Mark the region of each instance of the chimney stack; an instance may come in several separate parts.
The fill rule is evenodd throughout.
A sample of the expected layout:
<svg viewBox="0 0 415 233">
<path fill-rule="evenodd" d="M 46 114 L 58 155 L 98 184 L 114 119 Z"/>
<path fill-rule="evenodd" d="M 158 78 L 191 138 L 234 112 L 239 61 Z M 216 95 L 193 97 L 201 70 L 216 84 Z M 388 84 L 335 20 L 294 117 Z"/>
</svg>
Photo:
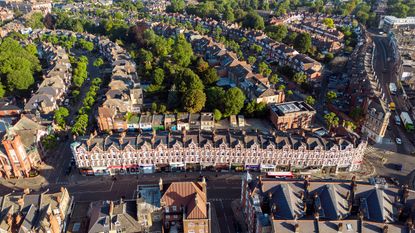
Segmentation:
<svg viewBox="0 0 415 233">
<path fill-rule="evenodd" d="M 298 223 L 296 223 L 294 227 L 295 229 L 295 233 L 300 233 L 300 228 Z"/>
<path fill-rule="evenodd" d="M 203 192 L 207 195 L 207 187 L 206 178 L 203 176 L 201 184 Z"/>
<path fill-rule="evenodd" d="M 337 231 L 340 232 L 344 231 L 343 230 L 343 223 L 338 223 L 337 227 Z"/>
<path fill-rule="evenodd" d="M 161 193 L 163 190 L 163 181 L 161 177 L 159 180 L 159 189 Z"/>
</svg>

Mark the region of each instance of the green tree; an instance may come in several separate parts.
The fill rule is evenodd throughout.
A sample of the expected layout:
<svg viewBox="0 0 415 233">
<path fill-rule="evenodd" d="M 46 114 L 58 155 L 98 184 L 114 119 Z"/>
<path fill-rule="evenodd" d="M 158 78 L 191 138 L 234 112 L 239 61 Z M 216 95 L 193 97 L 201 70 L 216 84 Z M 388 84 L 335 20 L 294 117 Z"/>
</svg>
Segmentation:
<svg viewBox="0 0 415 233">
<path fill-rule="evenodd" d="M 332 91 L 328 91 L 326 94 L 326 98 L 327 98 L 329 102 L 331 102 L 337 98 L 337 96 L 336 92 Z"/>
<path fill-rule="evenodd" d="M 176 39 L 173 48 L 172 53 L 173 51 L 172 58 L 174 62 L 175 60 L 176 64 L 178 64 L 184 67 L 186 67 L 190 64 L 191 60 L 191 58 L 193 55 L 193 51 L 190 43 L 187 42 L 183 34 L 180 34 Z"/>
<path fill-rule="evenodd" d="M 202 76 L 202 80 L 205 85 L 211 85 L 216 83 L 219 79 L 219 77 L 215 68 L 211 67 L 210 67 L 204 72 L 203 72 Z"/>
<path fill-rule="evenodd" d="M 296 73 L 293 77 L 294 82 L 295 82 L 300 85 L 306 82 L 307 78 L 307 77 L 303 72 L 300 72 Z"/>
<path fill-rule="evenodd" d="M 79 38 L 78 43 L 81 48 L 90 52 L 94 49 L 94 44 L 91 42 L 87 41 L 84 39 L 80 39 Z"/>
<path fill-rule="evenodd" d="M 242 26 L 246 28 L 250 28 L 259 30 L 263 30 L 265 27 L 264 21 L 262 17 L 257 13 L 253 11 L 250 11 L 244 18 L 243 23 L 242 21 Z"/>
<path fill-rule="evenodd" d="M 282 42 L 285 37 L 286 37 L 288 33 L 288 29 L 286 25 L 282 24 L 281 24 L 274 26 L 275 25 L 269 26 L 267 27 L 265 31 L 269 37 L 279 42 Z"/>
<path fill-rule="evenodd" d="M 286 93 L 286 95 L 290 96 L 294 94 L 292 90 L 287 90 Z"/>
<path fill-rule="evenodd" d="M 344 127 L 353 131 L 356 129 L 356 125 L 351 121 L 344 121 Z"/>
<path fill-rule="evenodd" d="M 273 84 L 277 84 L 279 82 L 279 78 L 277 74 L 272 74 L 269 78 L 270 83 Z"/>
<path fill-rule="evenodd" d="M 248 61 L 249 64 L 253 65 L 256 61 L 256 57 L 252 56 L 249 56 L 247 61 Z"/>
<path fill-rule="evenodd" d="M 5 86 L 4 88 L 3 84 L 0 83 L 0 98 L 4 97 L 6 93 Z"/>
<path fill-rule="evenodd" d="M 305 102 L 310 105 L 313 106 L 314 105 L 316 100 L 311 96 L 307 96 L 305 99 Z"/>
<path fill-rule="evenodd" d="M 197 59 L 196 70 L 199 75 L 206 71 L 209 67 L 208 61 L 207 63 L 203 58 L 200 57 Z"/>
<path fill-rule="evenodd" d="M 158 107 L 158 112 L 162 114 L 164 114 L 165 113 L 167 109 L 166 105 L 162 104 L 161 103 Z"/>
<path fill-rule="evenodd" d="M 266 77 L 268 77 L 272 72 L 272 71 L 269 67 L 265 62 L 260 62 L 262 63 L 259 63 L 258 67 L 259 73 Z"/>
<path fill-rule="evenodd" d="M 72 133 L 79 136 L 80 135 L 84 135 L 86 131 L 86 129 L 88 125 L 88 115 L 86 114 L 82 114 L 78 116 L 76 121 L 74 125 L 73 125 L 71 129 Z"/>
<path fill-rule="evenodd" d="M 335 113 L 331 112 L 326 114 L 325 113 L 324 118 L 325 119 L 327 126 L 328 124 L 329 131 L 331 131 L 332 127 L 337 127 L 339 123 L 339 119 Z"/>
<path fill-rule="evenodd" d="M 166 10 L 169 12 L 178 12 L 182 13 L 184 10 L 186 6 L 186 4 L 184 0 L 171 0 L 170 4 L 167 8 Z"/>
<path fill-rule="evenodd" d="M 188 112 L 193 113 L 200 112 L 203 108 L 205 105 L 206 100 L 206 96 L 203 90 L 197 89 L 192 89 L 188 92 L 184 94 L 183 99 L 184 110 Z"/>
<path fill-rule="evenodd" d="M 245 96 L 241 89 L 237 88 L 238 87 L 233 87 L 228 90 L 225 95 L 223 99 L 222 105 L 223 109 L 223 117 L 228 117 L 231 115 L 235 115 L 239 113 L 243 107 L 244 106 Z"/>
<path fill-rule="evenodd" d="M 161 86 L 163 83 L 165 75 L 164 70 L 160 68 L 156 68 L 154 71 L 153 76 L 153 84 L 159 86 Z"/>
<path fill-rule="evenodd" d="M 23 91 L 27 90 L 34 82 L 33 74 L 41 70 L 40 62 L 30 47 L 23 48 L 21 44 L 17 40 L 7 37 L 0 43 L 0 74 L 6 77 L 6 81 L 8 91 L 12 91 L 16 90 Z"/>
<path fill-rule="evenodd" d="M 218 109 L 214 109 L 213 112 L 214 117 L 215 121 L 217 121 L 221 120 L 222 116 L 222 114 Z"/>
<path fill-rule="evenodd" d="M 335 28 L 334 20 L 331 18 L 324 18 L 323 20 L 323 24 L 324 24 L 329 28 Z"/>
<path fill-rule="evenodd" d="M 186 67 L 176 79 L 177 83 L 178 91 L 183 94 L 192 90 L 203 90 L 204 88 L 203 82 L 201 80 L 198 76 L 198 75 L 194 73 L 191 69 L 187 68 Z"/>
<path fill-rule="evenodd" d="M 252 44 L 254 45 L 251 45 L 250 49 L 254 51 L 255 53 L 259 53 L 262 52 L 263 48 L 262 50 L 262 47 L 256 44 Z"/>
<path fill-rule="evenodd" d="M 277 89 L 279 91 L 284 91 L 286 88 L 286 86 L 282 84 L 283 85 L 279 85 Z"/>
<path fill-rule="evenodd" d="M 306 53 L 310 50 L 312 46 L 312 42 L 310 34 L 306 33 L 301 33 L 295 38 L 294 43 L 294 47 L 298 52 L 302 53 Z"/>
<path fill-rule="evenodd" d="M 93 62 L 93 66 L 98 67 L 102 66 L 104 63 L 103 59 L 102 58 L 98 58 Z"/>
<path fill-rule="evenodd" d="M 222 102 L 226 93 L 223 89 L 224 88 L 213 86 L 215 87 L 211 87 L 206 90 L 207 101 L 206 104 L 206 108 L 210 111 L 221 106 L 222 106 Z"/>
<path fill-rule="evenodd" d="M 67 108 L 63 107 L 59 107 L 54 113 L 54 119 L 55 123 L 61 127 L 65 127 L 66 123 L 66 119 L 69 115 L 69 110 Z"/>
<path fill-rule="evenodd" d="M 154 101 L 151 105 L 151 111 L 153 114 L 157 113 L 158 107 L 157 103 L 155 102 Z"/>
<path fill-rule="evenodd" d="M 37 12 L 36 12 L 32 14 L 26 22 L 26 26 L 31 27 L 33 29 L 40 29 L 44 28 L 43 19 L 43 15 L 41 13 Z"/>
<path fill-rule="evenodd" d="M 7 81 L 10 90 L 15 90 L 13 89 L 22 90 L 27 90 L 33 83 L 34 85 L 34 80 L 33 76 L 29 70 L 27 69 L 17 70 L 7 74 Z"/>
</svg>

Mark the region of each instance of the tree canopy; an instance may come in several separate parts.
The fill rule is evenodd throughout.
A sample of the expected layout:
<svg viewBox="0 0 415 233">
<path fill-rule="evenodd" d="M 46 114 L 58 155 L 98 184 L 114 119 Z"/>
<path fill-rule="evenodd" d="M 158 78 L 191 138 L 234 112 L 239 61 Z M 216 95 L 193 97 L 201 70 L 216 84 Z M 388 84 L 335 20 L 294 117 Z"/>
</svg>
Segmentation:
<svg viewBox="0 0 415 233">
<path fill-rule="evenodd" d="M 31 46 L 24 48 L 18 41 L 8 37 L 4 39 L 0 45 L 0 72 L 2 79 L 2 83 L 7 83 L 7 91 L 12 91 L 16 90 L 23 91 L 28 90 L 29 87 L 34 84 L 34 73 L 40 71 L 41 69 L 40 63 Z"/>
<path fill-rule="evenodd" d="M 222 114 L 223 112 L 223 117 L 228 117 L 231 115 L 235 115 L 239 113 L 243 107 L 244 105 L 245 98 L 246 98 L 242 90 L 237 87 L 233 87 L 226 91 L 226 93 L 221 104 L 222 104 L 223 108 Z"/>
<path fill-rule="evenodd" d="M 310 49 L 312 45 L 312 42 L 310 34 L 306 33 L 302 33 L 298 34 L 294 41 L 294 47 L 298 52 L 303 53 L 307 53 Z"/>
<path fill-rule="evenodd" d="M 244 18 L 244 19 L 242 22 L 242 26 L 246 28 L 256 29 L 259 30 L 263 30 L 265 27 L 264 21 L 262 17 L 257 13 L 254 11 L 250 11 Z"/>
</svg>

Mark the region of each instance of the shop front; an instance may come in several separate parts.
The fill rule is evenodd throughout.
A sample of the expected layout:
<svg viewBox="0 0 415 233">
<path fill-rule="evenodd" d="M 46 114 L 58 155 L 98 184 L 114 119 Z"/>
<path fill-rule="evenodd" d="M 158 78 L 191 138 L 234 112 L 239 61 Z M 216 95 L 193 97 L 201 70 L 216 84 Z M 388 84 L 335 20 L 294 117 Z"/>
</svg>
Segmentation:
<svg viewBox="0 0 415 233">
<path fill-rule="evenodd" d="M 94 174 L 94 170 L 89 168 L 83 168 L 79 169 L 81 175 L 88 176 L 93 176 Z"/>
<path fill-rule="evenodd" d="M 215 166 L 215 170 L 218 171 L 229 171 L 229 164 L 227 163 L 216 163 Z"/>
<path fill-rule="evenodd" d="M 189 172 L 196 171 L 200 171 L 201 169 L 200 163 L 186 163 L 186 167 L 185 165 L 186 171 L 191 171 Z"/>
<path fill-rule="evenodd" d="M 155 168 L 154 165 L 150 164 L 141 164 L 139 167 L 139 172 L 145 174 L 150 174 L 155 172 Z"/>
<path fill-rule="evenodd" d="M 245 169 L 249 171 L 259 171 L 260 169 L 260 165 L 258 164 L 247 164 L 246 166 L 245 164 Z"/>
<path fill-rule="evenodd" d="M 240 172 L 244 171 L 244 165 L 240 163 L 232 163 L 231 166 L 231 170 L 233 171 Z"/>
<path fill-rule="evenodd" d="M 109 175 L 109 169 L 108 171 L 107 167 L 92 167 L 92 171 L 93 170 L 95 176 Z"/>
<path fill-rule="evenodd" d="M 215 167 L 213 163 L 205 163 L 207 162 L 201 164 L 201 166 L 202 170 L 207 171 L 215 171 Z"/>
<path fill-rule="evenodd" d="M 271 164 L 261 164 L 260 169 L 261 172 L 270 172 L 275 171 L 276 166 Z"/>
<path fill-rule="evenodd" d="M 172 163 L 169 163 L 170 169 L 170 171 L 174 172 L 178 172 L 186 170 L 185 169 L 185 164 L 181 162 L 176 162 Z"/>
<path fill-rule="evenodd" d="M 140 172 L 139 166 L 137 165 L 133 165 L 129 166 L 126 166 L 125 169 L 127 174 L 139 174 Z"/>
<path fill-rule="evenodd" d="M 156 167 L 156 172 L 164 172 L 169 171 L 169 164 L 157 164 Z"/>
<path fill-rule="evenodd" d="M 109 168 L 108 166 L 109 174 L 112 175 L 122 175 L 126 174 L 126 171 L 123 166 L 110 166 Z"/>
</svg>

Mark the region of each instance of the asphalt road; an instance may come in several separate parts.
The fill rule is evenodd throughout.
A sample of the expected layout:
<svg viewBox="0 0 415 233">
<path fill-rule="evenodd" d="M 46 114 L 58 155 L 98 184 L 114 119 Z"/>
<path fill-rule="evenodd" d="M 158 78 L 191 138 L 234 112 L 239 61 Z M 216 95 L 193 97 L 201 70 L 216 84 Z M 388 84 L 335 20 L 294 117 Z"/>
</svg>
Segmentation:
<svg viewBox="0 0 415 233">
<path fill-rule="evenodd" d="M 374 66 L 375 72 L 381 85 L 388 103 L 395 102 L 397 111 L 393 111 L 390 120 L 389 127 L 390 125 L 390 129 L 387 133 L 394 142 L 396 138 L 400 138 L 402 141 L 402 145 L 396 145 L 398 153 L 406 154 L 410 154 L 414 151 L 414 147 L 412 141 L 413 134 L 408 134 L 403 127 L 395 124 L 394 116 L 399 116 L 400 111 L 405 111 L 405 107 L 401 104 L 403 100 L 400 98 L 399 91 L 397 95 L 391 95 L 389 88 L 389 82 L 397 83 L 397 77 L 394 72 L 394 68 L 395 64 L 393 60 L 393 53 L 388 43 L 388 38 L 384 36 L 373 34 L 371 35 L 375 44 L 375 57 Z"/>
<path fill-rule="evenodd" d="M 231 206 L 232 201 L 240 198 L 241 192 L 241 181 L 243 173 L 225 173 L 205 172 L 201 173 L 197 172 L 189 173 L 160 173 L 148 174 L 117 176 L 115 182 L 110 176 L 96 177 L 84 177 L 74 173 L 70 176 L 65 176 L 63 171 L 57 166 L 57 170 L 52 170 L 42 173 L 49 176 L 42 178 L 46 178 L 51 182 L 47 185 L 34 182 L 30 188 L 36 190 L 44 190 L 49 189 L 49 192 L 58 192 L 61 186 L 65 186 L 77 202 L 88 202 L 102 200 L 119 200 L 120 198 L 131 199 L 136 198 L 136 190 L 138 185 L 151 184 L 158 184 L 160 176 L 166 184 L 175 181 L 197 181 L 200 175 L 206 176 L 207 180 L 208 199 L 214 207 L 217 217 L 218 223 L 221 233 L 235 233 L 234 216 Z M 0 188 L 1 195 L 10 193 L 11 189 L 4 186 Z"/>
</svg>

